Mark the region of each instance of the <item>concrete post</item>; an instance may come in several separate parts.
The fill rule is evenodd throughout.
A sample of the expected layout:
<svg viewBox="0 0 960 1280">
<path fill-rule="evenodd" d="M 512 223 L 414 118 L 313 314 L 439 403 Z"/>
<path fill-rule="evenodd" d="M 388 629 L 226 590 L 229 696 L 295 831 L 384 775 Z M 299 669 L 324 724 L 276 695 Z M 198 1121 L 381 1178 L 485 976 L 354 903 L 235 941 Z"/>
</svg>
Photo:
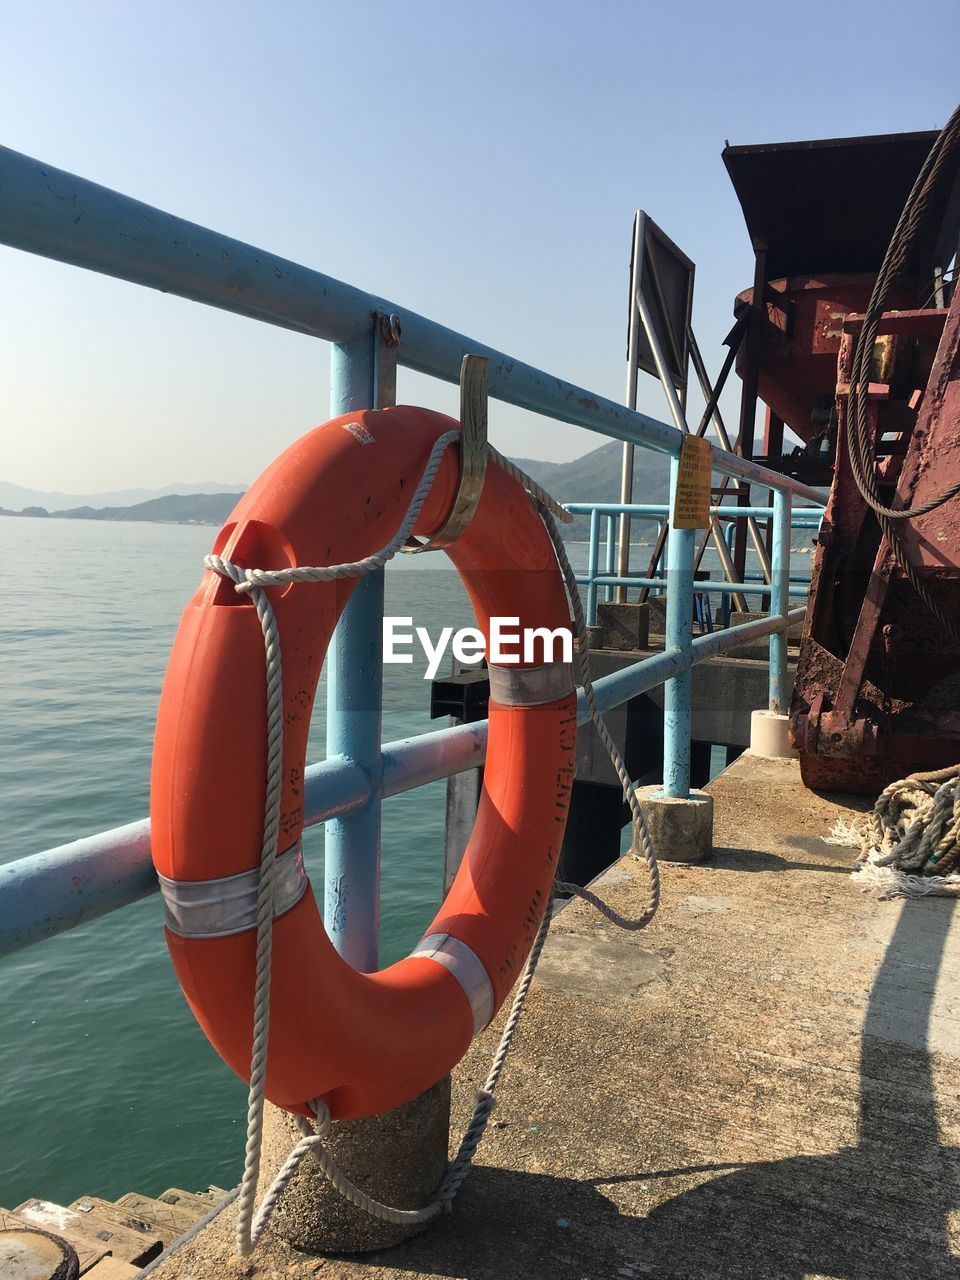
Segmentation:
<svg viewBox="0 0 960 1280">
<path fill-rule="evenodd" d="M 789 740 L 789 716 L 776 711 L 760 709 L 752 711 L 751 720 L 750 750 L 752 754 L 769 758 L 798 758 L 799 753 Z"/>
<path fill-rule="evenodd" d="M 429 1090 L 403 1106 L 379 1116 L 335 1124 L 326 1145 L 349 1177 L 368 1195 L 397 1208 L 418 1208 L 427 1203 L 439 1185 L 448 1164 L 450 1077 L 446 1076 Z M 296 1248 L 316 1253 L 356 1253 L 393 1246 L 424 1229 L 383 1222 L 353 1205 L 329 1184 L 317 1164 L 308 1156 L 280 1199 L 271 1220 L 271 1229 Z M 300 1135 L 290 1114 L 267 1103 L 265 1115 L 262 1187 L 269 1185 Z"/>
<path fill-rule="evenodd" d="M 638 796 L 644 810 L 653 847 L 659 860 L 693 864 L 706 860 L 712 852 L 713 816 L 713 795 L 706 791 L 689 789 L 686 798 L 668 796 L 659 785 L 638 788 Z"/>
</svg>

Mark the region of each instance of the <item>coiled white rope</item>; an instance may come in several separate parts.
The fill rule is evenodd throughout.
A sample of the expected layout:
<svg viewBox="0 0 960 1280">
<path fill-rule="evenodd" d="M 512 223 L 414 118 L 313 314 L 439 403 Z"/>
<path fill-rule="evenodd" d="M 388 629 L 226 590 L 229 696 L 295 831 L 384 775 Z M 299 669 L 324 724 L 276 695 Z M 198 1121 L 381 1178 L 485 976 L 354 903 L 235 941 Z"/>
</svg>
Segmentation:
<svg viewBox="0 0 960 1280">
<path fill-rule="evenodd" d="M 280 637 L 267 587 L 359 577 L 383 567 L 407 542 L 433 483 L 446 448 L 460 438 L 458 429 L 442 434 L 434 444 L 407 511 L 394 537 L 379 551 L 359 561 L 330 566 L 294 567 L 279 570 L 247 569 L 211 553 L 205 559 L 206 567 L 233 582 L 237 592 L 249 595 L 259 618 L 264 640 L 267 712 L 267 782 L 257 907 L 257 937 L 253 1029 L 244 1168 L 237 1201 L 236 1247 L 241 1256 L 248 1256 L 255 1247 L 280 1196 L 309 1152 L 328 1180 L 348 1200 L 376 1218 L 402 1225 L 424 1226 L 450 1206 L 466 1176 L 495 1105 L 494 1094 L 539 960 L 553 913 L 553 900 L 549 903 L 529 955 L 489 1073 L 457 1153 L 433 1199 L 420 1209 L 406 1210 L 383 1204 L 356 1187 L 324 1145 L 332 1123 L 323 1099 L 315 1100 L 316 1123 L 297 1118 L 303 1136 L 291 1151 L 255 1213 L 255 1200 L 260 1171 L 269 1025 L 274 888 L 281 794 L 283 697 Z M 491 459 L 519 481 L 539 509 L 555 549 L 569 595 L 578 640 L 577 669 L 593 722 L 615 768 L 631 810 L 635 839 L 648 869 L 650 888 L 647 904 L 637 920 L 622 917 L 590 891 L 568 882 L 555 882 L 555 890 L 582 897 L 622 929 L 638 930 L 650 922 L 659 904 L 659 871 L 643 812 L 621 756 L 602 719 L 590 679 L 586 626 L 577 585 L 555 518 L 571 519 L 561 505 L 514 464 L 489 447 Z"/>
<path fill-rule="evenodd" d="M 957 894 L 960 889 L 960 764 L 939 770 L 915 773 L 890 784 L 880 795 L 871 811 L 852 824 L 838 820 L 826 842 L 859 847 L 861 854 L 852 878 L 859 888 L 873 892 L 883 898 Z"/>
</svg>

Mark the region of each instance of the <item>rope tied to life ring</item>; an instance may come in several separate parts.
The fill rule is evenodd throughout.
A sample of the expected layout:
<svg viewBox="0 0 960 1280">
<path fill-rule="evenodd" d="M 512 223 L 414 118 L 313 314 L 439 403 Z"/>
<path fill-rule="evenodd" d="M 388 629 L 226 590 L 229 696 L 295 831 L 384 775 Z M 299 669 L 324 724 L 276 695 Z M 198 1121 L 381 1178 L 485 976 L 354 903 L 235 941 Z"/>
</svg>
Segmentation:
<svg viewBox="0 0 960 1280">
<path fill-rule="evenodd" d="M 282 781 L 283 735 L 283 685 L 279 626 L 267 591 L 272 587 L 357 578 L 379 569 L 405 548 L 435 479 L 446 449 L 460 438 L 460 431 L 450 430 L 437 437 L 406 512 L 395 534 L 380 550 L 358 561 L 324 566 L 295 566 L 282 569 L 244 568 L 215 553 L 205 557 L 205 567 L 233 583 L 237 593 L 249 598 L 258 616 L 264 644 L 267 714 L 267 755 L 263 834 L 256 902 L 256 969 L 244 1168 L 241 1183 L 222 1206 L 237 1198 L 236 1246 L 241 1257 L 252 1253 L 280 1197 L 307 1155 L 311 1154 L 332 1186 L 357 1207 L 378 1219 L 409 1226 L 425 1226 L 450 1207 L 466 1176 L 496 1104 L 495 1093 L 550 926 L 555 898 L 549 899 L 524 968 L 491 1067 L 455 1157 L 434 1196 L 420 1209 L 401 1209 L 379 1202 L 354 1184 L 324 1144 L 331 1127 L 330 1113 L 322 1098 L 312 1101 L 313 1119 L 295 1117 L 302 1134 L 257 1207 L 255 1203 L 260 1173 L 269 1031 L 272 940 Z M 556 519 L 571 520 L 564 508 L 512 462 L 488 445 L 489 459 L 520 483 L 544 521 L 565 585 L 575 625 L 577 674 L 591 718 L 615 768 L 631 812 L 635 843 L 650 875 L 648 900 L 639 918 L 624 918 L 589 890 L 568 882 L 554 881 L 553 891 L 583 898 L 621 929 L 637 930 L 646 926 L 658 910 L 660 891 L 659 870 L 643 811 L 620 753 L 602 718 L 590 677 L 586 623 L 575 576 Z"/>
</svg>

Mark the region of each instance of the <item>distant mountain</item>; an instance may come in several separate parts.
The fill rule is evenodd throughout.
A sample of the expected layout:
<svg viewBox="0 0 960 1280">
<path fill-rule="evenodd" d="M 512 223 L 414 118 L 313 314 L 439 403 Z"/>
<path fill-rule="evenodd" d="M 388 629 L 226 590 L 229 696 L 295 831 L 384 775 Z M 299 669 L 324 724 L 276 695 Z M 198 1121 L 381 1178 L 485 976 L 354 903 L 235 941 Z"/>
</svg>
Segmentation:
<svg viewBox="0 0 960 1280">
<path fill-rule="evenodd" d="M 611 441 L 585 455 L 566 463 L 554 463 L 531 459 L 512 460 L 561 502 L 618 502 L 620 497 L 622 444 L 618 441 Z M 667 501 L 669 489 L 669 456 L 640 448 L 635 451 L 633 491 L 633 501 L 637 503 L 657 503 Z M 589 517 L 579 515 L 571 526 L 563 526 L 566 537 L 576 540 L 585 540 L 589 530 Z"/>
<path fill-rule="evenodd" d="M 0 480 L 0 508 L 18 513 L 29 507 L 42 507 L 48 512 L 86 507 L 97 508 L 105 507 L 124 508 L 168 495 L 186 495 L 242 492 L 246 486 L 242 484 L 225 484 L 217 482 L 183 483 L 157 488 L 137 488 L 82 494 L 36 490 Z"/>
<path fill-rule="evenodd" d="M 173 523 L 192 523 L 222 525 L 243 494 L 239 491 L 208 494 L 171 494 L 128 506 L 110 506 L 99 508 L 87 506 L 52 512 L 51 514 L 62 518 L 75 519 L 123 521 L 147 521 Z"/>
<path fill-rule="evenodd" d="M 96 508 L 87 505 L 63 510 L 49 510 L 41 506 L 30 506 L 18 511 L 0 507 L 0 516 L 118 521 L 144 521 L 168 523 L 222 525 L 242 495 L 239 491 L 212 494 L 168 495 L 128 506 L 115 506 Z"/>
<path fill-rule="evenodd" d="M 85 520 L 148 521 L 221 525 L 242 495 L 242 486 L 232 487 L 215 483 L 172 487 L 162 491 L 134 490 L 83 497 L 32 490 L 0 481 L 0 515 L 45 516 Z M 560 501 L 618 501 L 620 492 L 621 444 L 614 440 L 570 462 L 558 463 L 532 459 L 513 460 Z M 634 502 L 664 502 L 668 491 L 669 461 L 668 456 L 637 449 L 634 473 Z M 589 518 L 581 516 L 565 529 L 566 536 L 579 541 L 587 537 Z M 122 499 L 145 492 L 146 499 L 127 501 Z"/>
</svg>

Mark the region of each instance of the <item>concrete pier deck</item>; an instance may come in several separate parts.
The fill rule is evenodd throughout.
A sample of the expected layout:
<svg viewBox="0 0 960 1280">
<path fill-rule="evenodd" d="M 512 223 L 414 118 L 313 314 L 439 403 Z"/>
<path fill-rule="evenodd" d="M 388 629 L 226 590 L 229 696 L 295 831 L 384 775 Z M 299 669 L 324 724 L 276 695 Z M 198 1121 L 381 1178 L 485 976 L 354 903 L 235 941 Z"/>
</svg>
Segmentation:
<svg viewBox="0 0 960 1280">
<path fill-rule="evenodd" d="M 558 917 L 501 1088 L 499 1109 L 452 1214 L 427 1233 L 391 1251 L 358 1259 L 305 1257 L 273 1239 L 242 1264 L 232 1255 L 232 1211 L 156 1272 L 157 1280 L 292 1276 L 341 1278 L 507 1280 L 513 1277 L 654 1278 L 658 1280 L 884 1280 L 960 1276 L 960 1103 L 958 1099 L 960 933 L 951 899 L 880 903 L 860 893 L 848 879 L 854 851 L 822 843 L 821 836 L 853 806 L 804 791 L 795 762 L 757 760 L 747 754 L 714 782 L 716 855 L 700 867 L 664 864 L 663 908 L 651 929 L 624 935 L 577 902 Z M 456 1137 L 497 1037 L 495 1027 L 481 1038 L 454 1077 Z M 642 867 L 627 858 L 601 877 L 600 890 L 621 912 L 635 911 L 643 894 Z"/>
</svg>

